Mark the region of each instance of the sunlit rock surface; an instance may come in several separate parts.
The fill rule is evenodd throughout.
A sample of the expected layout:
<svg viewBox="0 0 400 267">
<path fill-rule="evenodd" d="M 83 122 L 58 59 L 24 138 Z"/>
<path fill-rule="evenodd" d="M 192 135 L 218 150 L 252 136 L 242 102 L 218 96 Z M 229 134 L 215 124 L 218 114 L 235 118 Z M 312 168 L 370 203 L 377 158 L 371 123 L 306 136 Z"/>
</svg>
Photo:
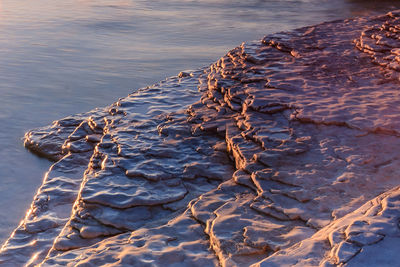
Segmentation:
<svg viewBox="0 0 400 267">
<path fill-rule="evenodd" d="M 50 169 L 25 218 L 3 246 L 0 255 L 0 264 L 5 266 L 64 265 L 98 266 L 103 264 L 139 266 L 397 266 L 400 249 L 400 189 L 399 174 L 400 157 L 397 151 L 400 146 L 400 84 L 399 80 L 400 12 L 394 12 L 378 17 L 336 21 L 269 36 L 260 41 L 242 44 L 204 70 L 183 72 L 158 84 L 137 91 L 106 108 L 66 118 L 51 125 L 27 133 L 25 144 L 31 151 L 57 162 Z"/>
</svg>

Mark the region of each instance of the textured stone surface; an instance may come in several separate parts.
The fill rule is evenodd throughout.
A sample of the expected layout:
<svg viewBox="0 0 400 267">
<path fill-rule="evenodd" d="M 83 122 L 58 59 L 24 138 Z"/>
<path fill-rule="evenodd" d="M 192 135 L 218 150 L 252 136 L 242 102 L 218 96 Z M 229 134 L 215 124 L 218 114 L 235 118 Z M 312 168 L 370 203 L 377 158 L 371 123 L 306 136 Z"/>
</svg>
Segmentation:
<svg viewBox="0 0 400 267">
<path fill-rule="evenodd" d="M 48 127 L 32 131 L 26 135 L 26 146 L 36 153 L 58 161 L 54 164 L 37 195 L 27 216 L 0 251 L 0 262 L 6 265 L 24 264 L 96 266 L 100 264 L 151 266 L 330 266 L 338 265 L 363 266 L 370 263 L 375 266 L 388 266 L 397 264 L 396 252 L 399 236 L 399 157 L 396 149 L 400 144 L 400 104 L 397 60 L 400 12 L 392 12 L 379 17 L 330 22 L 285 33 L 278 33 L 253 43 L 244 43 L 204 70 L 182 73 L 153 86 L 140 90 L 108 107 L 61 120 Z M 370 256 L 376 251 L 381 254 L 377 257 Z"/>
</svg>

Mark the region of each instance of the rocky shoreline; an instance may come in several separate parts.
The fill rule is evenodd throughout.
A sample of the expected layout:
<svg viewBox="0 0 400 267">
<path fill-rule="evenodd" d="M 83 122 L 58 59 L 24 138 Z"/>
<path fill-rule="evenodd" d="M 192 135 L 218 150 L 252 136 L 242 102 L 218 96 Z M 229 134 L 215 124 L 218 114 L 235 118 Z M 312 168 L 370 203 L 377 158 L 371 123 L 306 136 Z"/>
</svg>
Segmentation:
<svg viewBox="0 0 400 267">
<path fill-rule="evenodd" d="M 108 107 L 69 117 L 26 134 L 25 144 L 28 149 L 55 162 L 47 174 L 25 218 L 2 247 L 0 254 L 0 266 L 47 266 L 62 265 L 97 266 L 101 264 L 137 266 L 394 266 L 398 261 L 397 251 L 400 244 L 400 192 L 397 166 L 400 161 L 396 148 L 400 141 L 400 92 L 399 88 L 400 12 L 395 11 L 378 17 L 340 20 L 267 36 L 263 40 L 240 45 L 206 69 L 187 71 L 129 95 Z"/>
</svg>

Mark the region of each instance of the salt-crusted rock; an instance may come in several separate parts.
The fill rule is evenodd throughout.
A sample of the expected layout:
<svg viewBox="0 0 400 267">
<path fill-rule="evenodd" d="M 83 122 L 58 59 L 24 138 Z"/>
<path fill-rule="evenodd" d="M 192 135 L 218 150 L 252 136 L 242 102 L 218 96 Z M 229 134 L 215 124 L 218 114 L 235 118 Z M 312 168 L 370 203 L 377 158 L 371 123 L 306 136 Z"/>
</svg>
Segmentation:
<svg viewBox="0 0 400 267">
<path fill-rule="evenodd" d="M 90 249 L 85 248 L 72 250 L 54 258 L 49 257 L 42 266 L 68 266 L 83 265 L 94 266 L 110 264 L 115 264 L 125 266 L 196 266 L 200 267 L 209 266 L 217 266 L 218 262 L 213 252 L 209 250 L 208 242 L 205 237 L 201 225 L 191 218 L 190 211 L 187 211 L 165 224 L 157 227 L 147 228 L 142 228 L 136 231 L 126 233 L 105 239 L 104 241 L 90 247 Z"/>
<path fill-rule="evenodd" d="M 61 120 L 49 127 L 31 131 L 26 136 L 26 146 L 36 153 L 58 161 L 52 166 L 25 219 L 0 251 L 0 263 L 7 265 L 96 265 L 105 264 L 143 266 L 345 266 L 391 266 L 398 262 L 396 251 L 400 240 L 399 223 L 399 157 L 396 149 L 400 144 L 400 103 L 398 55 L 400 11 L 377 17 L 335 21 L 268 36 L 257 42 L 244 43 L 204 70 L 187 72 L 136 92 L 108 107 Z"/>
<path fill-rule="evenodd" d="M 19 228 L 24 228 L 23 234 L 31 234 L 30 241 L 36 241 L 35 231 L 53 231 L 41 237 L 43 242 L 48 244 L 38 256 L 33 254 L 35 242 L 25 243 L 15 236 L 10 238 L 3 248 L 4 264 L 26 263 L 32 257 L 28 264 L 33 265 L 42 261 L 47 254 L 54 256 L 61 252 L 90 245 L 107 237 L 138 229 L 148 224 L 161 225 L 186 208 L 190 200 L 216 187 L 221 181 L 230 179 L 233 171 L 226 152 L 212 149 L 213 145 L 224 140 L 220 137 L 206 136 L 201 137 L 191 137 L 191 127 L 187 123 L 184 103 L 191 104 L 198 97 L 197 87 L 198 71 L 179 78 L 171 78 L 164 82 L 139 91 L 103 110 L 103 115 L 99 117 L 100 111 L 96 110 L 87 118 L 83 118 L 74 130 L 60 128 L 56 130 L 67 136 L 63 143 L 59 141 L 60 155 L 67 155 L 53 166 L 51 172 L 66 173 L 65 177 L 72 176 L 79 181 L 75 186 L 69 185 L 59 177 L 52 180 L 46 180 L 32 206 L 32 210 L 40 209 L 41 213 L 35 212 L 32 221 L 28 216 Z M 43 210 L 42 205 L 49 211 L 49 199 L 57 205 L 65 204 L 66 212 L 59 223 L 56 219 L 49 220 Z M 39 135 L 33 132 L 28 135 L 29 143 L 45 149 L 40 142 L 46 143 L 53 138 L 53 131 L 50 127 L 47 134 L 40 130 L 40 138 L 32 138 Z M 27 254 L 24 258 L 16 256 L 21 251 Z M 27 248 L 17 248 L 15 243 L 22 244 Z M 69 166 L 64 163 L 71 159 L 75 160 Z M 14 254 L 14 258 L 5 258 L 9 254 Z M 69 193 L 65 201 L 60 198 Z M 56 190 L 66 190 L 57 195 Z M 178 107 L 174 101 L 178 101 L 182 105 Z M 197 172 L 192 171 L 197 168 Z"/>
<path fill-rule="evenodd" d="M 382 194 L 366 203 L 358 209 L 339 219 L 334 221 L 325 227 L 321 229 L 312 236 L 293 246 L 277 252 L 254 266 L 273 266 L 277 265 L 302 266 L 307 262 L 308 265 L 313 266 L 323 265 L 327 266 L 332 265 L 361 266 L 396 266 L 399 257 L 395 255 L 395 251 L 399 251 L 397 245 L 400 239 L 400 230 L 398 224 L 400 217 L 400 211 L 397 209 L 400 202 L 400 188 L 397 187 Z M 329 239 L 329 243 L 325 242 Z"/>
</svg>

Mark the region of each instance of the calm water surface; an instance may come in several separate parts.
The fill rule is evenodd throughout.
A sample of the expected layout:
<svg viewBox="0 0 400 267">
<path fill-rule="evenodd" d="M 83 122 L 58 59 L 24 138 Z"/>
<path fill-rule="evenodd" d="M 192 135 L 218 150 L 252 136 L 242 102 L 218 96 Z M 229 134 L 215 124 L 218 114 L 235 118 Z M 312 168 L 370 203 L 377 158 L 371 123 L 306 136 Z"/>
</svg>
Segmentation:
<svg viewBox="0 0 400 267">
<path fill-rule="evenodd" d="M 23 148 L 22 137 L 27 130 L 48 124 L 57 119 L 79 112 L 87 111 L 95 107 L 108 105 L 136 89 L 153 83 L 184 70 L 206 66 L 243 41 L 262 38 L 266 34 L 330 20 L 387 11 L 395 7 L 400 9 L 400 1 L 300 0 L 240 0 L 154 0 L 150 1 L 136 0 L 0 0 L 0 241 L 4 240 L 23 217 L 50 163 L 31 154 Z"/>
</svg>

